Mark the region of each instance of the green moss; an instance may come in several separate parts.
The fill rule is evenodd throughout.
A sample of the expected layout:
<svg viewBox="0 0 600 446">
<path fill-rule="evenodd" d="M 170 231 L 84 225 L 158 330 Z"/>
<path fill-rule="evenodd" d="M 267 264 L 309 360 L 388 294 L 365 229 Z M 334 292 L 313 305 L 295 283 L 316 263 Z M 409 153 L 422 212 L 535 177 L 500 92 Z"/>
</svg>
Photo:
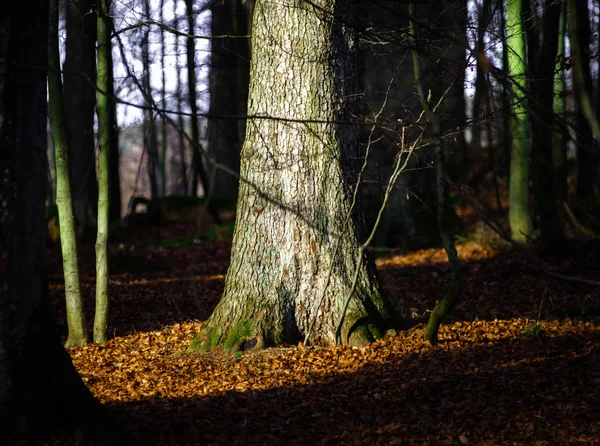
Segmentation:
<svg viewBox="0 0 600 446">
<path fill-rule="evenodd" d="M 256 323 L 250 320 L 245 321 L 232 324 L 231 326 L 224 328 L 209 326 L 204 327 L 191 343 L 189 347 L 191 349 L 206 351 L 215 348 L 222 348 L 226 351 L 232 353 L 243 350 L 246 342 L 250 343 L 251 347 L 258 346 L 263 346 L 257 335 L 258 328 Z"/>
</svg>

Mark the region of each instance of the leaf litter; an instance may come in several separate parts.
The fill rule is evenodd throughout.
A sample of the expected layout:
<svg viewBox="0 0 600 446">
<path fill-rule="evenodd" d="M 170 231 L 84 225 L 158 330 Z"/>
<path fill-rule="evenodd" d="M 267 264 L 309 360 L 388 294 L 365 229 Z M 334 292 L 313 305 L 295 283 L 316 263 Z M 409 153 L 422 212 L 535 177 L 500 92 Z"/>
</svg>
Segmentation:
<svg viewBox="0 0 600 446">
<path fill-rule="evenodd" d="M 524 253 L 501 252 L 469 242 L 459 245 L 459 254 L 466 265 L 460 303 L 440 330 L 440 344 L 434 348 L 422 339 L 427 313 L 443 295 L 448 269 L 442 249 L 430 249 L 377 259 L 383 288 L 398 310 L 416 324 L 410 330 L 363 347 L 318 348 L 300 345 L 229 355 L 216 352 L 191 352 L 187 348 L 222 295 L 230 248 L 227 243 L 171 248 L 143 245 L 141 237 L 135 247 L 112 249 L 113 268 L 110 282 L 112 339 L 108 343 L 68 349 L 75 366 L 94 395 L 114 413 L 139 445 L 331 444 L 398 445 L 458 444 L 509 445 L 600 444 L 600 326 L 598 289 L 589 285 L 563 282 L 540 273 Z M 563 260 L 547 260 L 548 268 L 586 278 L 599 278 L 600 271 L 588 255 L 583 261 L 574 254 Z M 51 278 L 51 294 L 60 328 L 65 332 L 64 295 L 58 271 Z M 88 321 L 93 317 L 93 270 L 83 273 L 83 287 L 88 305 Z"/>
</svg>

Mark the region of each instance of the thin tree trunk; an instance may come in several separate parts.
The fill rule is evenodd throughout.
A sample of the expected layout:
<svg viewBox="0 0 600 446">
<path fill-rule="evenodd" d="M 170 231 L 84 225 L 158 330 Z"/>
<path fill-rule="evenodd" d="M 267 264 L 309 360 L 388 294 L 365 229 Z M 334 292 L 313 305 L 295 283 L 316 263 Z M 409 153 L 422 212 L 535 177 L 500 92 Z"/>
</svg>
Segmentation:
<svg viewBox="0 0 600 446">
<path fill-rule="evenodd" d="M 499 31 L 502 47 L 502 96 L 501 100 L 502 114 L 502 145 L 504 150 L 506 163 L 505 167 L 507 172 L 510 172 L 510 163 L 512 148 L 512 142 L 510 126 L 511 121 L 510 92 L 509 67 L 508 56 L 509 49 L 508 48 L 506 34 L 506 15 L 505 0 L 496 0 L 498 7 L 498 14 L 500 17 L 500 27 Z"/>
<path fill-rule="evenodd" d="M 555 125 L 553 129 L 552 146 L 552 161 L 558 198 L 561 202 L 566 202 L 567 198 L 567 139 L 565 123 L 566 123 L 566 103 L 565 99 L 566 95 L 565 74 L 565 40 L 566 18 L 566 2 L 561 2 L 561 15 L 559 25 L 558 43 L 557 52 L 557 59 L 554 71 L 553 110 L 556 122 L 560 122 L 561 126 Z"/>
<path fill-rule="evenodd" d="M 567 0 L 567 16 L 571 53 L 571 58 L 573 65 L 573 88 L 575 100 L 576 118 L 577 166 L 577 197 L 595 202 L 600 195 L 600 184 L 598 180 L 599 170 L 599 163 L 594 142 L 600 143 L 600 126 L 595 115 L 593 104 L 593 91 L 589 60 L 590 56 L 590 30 L 588 4 L 586 0 Z"/>
<path fill-rule="evenodd" d="M 192 142 L 191 146 L 192 154 L 192 168 L 195 173 L 192 177 L 191 188 L 191 196 L 197 196 L 198 182 L 198 177 L 201 177 L 204 170 L 202 163 L 201 154 L 199 148 L 198 108 L 197 104 L 196 81 L 195 44 L 193 37 L 187 37 L 186 41 L 187 45 L 187 61 L 188 89 L 191 112 L 191 136 Z M 193 0 L 185 0 L 188 25 L 188 34 L 191 36 L 195 34 L 195 16 L 193 12 Z M 205 196 L 208 192 L 204 190 Z"/>
<path fill-rule="evenodd" d="M 295 0 L 258 0 L 254 11 L 249 115 L 271 116 L 276 119 L 253 119 L 248 124 L 241 159 L 241 178 L 232 255 L 223 297 L 192 346 L 207 348 L 220 346 L 230 351 L 299 342 L 308 334 L 312 344 L 335 345 L 337 324 L 343 319 L 339 337 L 344 344 L 364 343 L 382 335 L 385 329 L 393 325 L 394 310 L 381 294 L 370 254 L 360 249 L 363 227 L 359 204 L 353 205 L 358 149 L 356 58 L 357 43 L 355 29 L 343 24 L 354 23 L 355 2 L 348 0 L 330 1 L 316 8 L 307 4 L 299 8 Z M 353 289 L 352 298 L 345 312 L 346 298 Z"/>
<path fill-rule="evenodd" d="M 220 38 L 211 40 L 211 59 L 209 80 L 210 98 L 210 115 L 218 117 L 209 119 L 208 136 L 208 148 L 213 158 L 218 162 L 225 165 L 235 172 L 239 172 L 239 159 L 245 131 L 245 120 L 241 118 L 235 122 L 230 119 L 219 119 L 218 116 L 244 116 L 246 112 L 249 78 L 249 67 L 250 49 L 246 40 L 238 38 Z M 241 0 L 234 0 L 227 4 L 213 3 L 211 10 L 212 14 L 211 29 L 212 35 L 225 35 L 240 36 L 249 34 L 246 7 Z M 209 170 L 214 172 L 215 177 L 214 196 L 221 198 L 237 197 L 238 179 L 228 173 L 213 167 Z"/>
<path fill-rule="evenodd" d="M 482 117 L 488 114 L 489 110 L 485 106 L 489 101 L 490 92 L 483 63 L 485 44 L 484 38 L 490 21 L 491 9 L 490 0 L 484 0 L 479 10 L 476 53 L 476 68 L 475 91 L 473 101 L 473 110 L 472 114 L 473 120 L 472 131 L 472 145 L 476 152 L 480 151 L 482 147 L 481 135 L 483 126 Z"/>
<path fill-rule="evenodd" d="M 191 196 L 197 196 L 198 178 L 202 187 L 204 197 L 211 198 L 211 186 L 204 166 L 199 134 L 198 119 L 198 110 L 196 88 L 195 44 L 193 37 L 187 37 L 187 44 L 188 83 L 189 93 L 189 98 L 191 110 L 192 150 L 192 166 L 195 173 L 193 177 Z M 185 0 L 188 20 L 188 35 L 194 35 L 195 29 L 195 16 L 193 12 L 193 0 Z M 218 211 L 213 201 L 209 201 L 207 210 L 217 224 L 222 224 Z"/>
<path fill-rule="evenodd" d="M 167 196 L 167 125 L 166 118 L 162 115 L 161 120 L 161 153 L 162 157 L 160 165 L 161 167 L 161 196 Z M 163 108 L 166 108 L 166 82 L 165 59 L 165 33 L 164 28 L 160 27 L 161 57 L 161 83 L 162 87 L 161 92 L 161 103 Z M 164 0 L 160 0 L 160 22 L 164 24 Z"/>
<path fill-rule="evenodd" d="M 175 35 L 175 47 L 176 61 L 175 63 L 177 75 L 176 90 L 177 88 L 176 95 L 178 118 L 177 116 L 180 154 L 180 172 L 183 192 L 182 195 L 186 196 L 189 190 L 188 183 L 188 177 L 186 161 L 186 147 L 184 134 L 185 132 L 185 127 L 182 112 L 182 97 L 181 70 L 179 50 L 180 48 L 179 39 L 179 35 Z M 174 28 L 179 31 L 179 16 L 177 13 L 177 6 L 178 0 L 174 0 L 174 9 L 175 13 Z"/>
<path fill-rule="evenodd" d="M 108 155 L 109 159 L 109 224 L 119 222 L 121 218 L 121 209 L 120 170 L 119 137 L 119 130 L 117 118 L 117 104 L 115 99 L 114 86 L 114 76 L 112 51 L 107 52 L 108 73 L 109 79 L 108 83 L 109 107 L 109 126 L 110 130 L 109 151 Z M 110 29 L 113 29 L 113 22 L 111 16 L 108 17 Z"/>
<path fill-rule="evenodd" d="M 449 207 L 447 189 L 445 183 L 445 159 L 441 132 L 442 126 L 440 118 L 429 105 L 426 98 L 421 76 L 420 60 L 415 49 L 417 42 L 413 40 L 413 47 L 411 51 L 415 86 L 421 106 L 433 128 L 436 162 L 436 179 L 437 223 L 439 233 L 451 267 L 450 276 L 450 285 L 446 295 L 441 301 L 437 303 L 432 311 L 423 337 L 433 345 L 437 344 L 439 328 L 443 320 L 455 306 L 460 290 L 461 273 L 462 269 L 454 243 L 454 235 L 446 212 Z M 409 27 L 411 36 L 416 36 L 414 21 L 410 20 Z M 409 16 L 414 18 L 414 3 L 409 3 Z"/>
<path fill-rule="evenodd" d="M 96 103 L 96 91 L 91 83 L 96 81 L 96 57 L 95 53 L 96 31 L 96 19 L 93 14 L 88 14 L 95 2 L 91 0 L 80 0 L 79 2 L 69 1 L 66 6 L 66 33 L 64 71 L 64 101 L 67 132 L 69 140 L 69 151 L 70 174 L 73 198 L 73 207 L 78 226 L 78 235 L 83 236 L 91 236 L 96 229 L 97 215 L 97 185 L 95 171 L 94 110 Z"/>
<path fill-rule="evenodd" d="M 538 58 L 532 68 L 531 90 L 533 115 L 531 120 L 532 140 L 532 160 L 536 209 L 539 222 L 540 236 L 546 247 L 555 250 L 560 249 L 564 240 L 557 204 L 557 185 L 555 180 L 552 160 L 553 112 L 553 71 L 555 64 L 558 46 L 558 37 L 561 5 L 551 0 L 546 0 L 543 18 L 543 41 Z"/>
<path fill-rule="evenodd" d="M 507 0 L 507 19 L 506 26 L 509 73 L 512 81 L 512 101 L 513 99 L 511 126 L 512 146 L 510 168 L 509 197 L 509 220 L 512 239 L 517 243 L 526 244 L 533 235 L 533 229 L 529 206 L 529 159 L 531 148 L 529 140 L 529 121 L 526 94 L 527 89 L 526 68 L 526 57 L 524 36 L 522 0 Z"/>
<path fill-rule="evenodd" d="M 147 169 L 150 185 L 152 199 L 157 199 L 159 196 L 158 171 L 159 167 L 158 158 L 158 143 L 155 117 L 155 113 L 151 108 L 153 105 L 153 101 L 149 99 L 152 97 L 152 89 L 150 77 L 150 64 L 149 41 L 150 27 L 146 26 L 142 39 L 142 58 L 143 72 L 142 83 L 145 93 L 146 98 L 145 103 L 146 108 L 144 111 L 145 115 L 144 124 L 144 143 L 147 155 Z M 150 0 L 144 0 L 145 10 L 145 14 L 148 19 L 150 18 Z"/>
<path fill-rule="evenodd" d="M 59 222 L 61 233 L 60 239 L 63 265 L 68 333 L 68 337 L 65 346 L 69 347 L 86 345 L 88 341 L 85 311 L 81 293 L 78 263 L 75 224 L 73 212 L 69 174 L 69 142 L 66 128 L 61 75 L 58 36 L 58 29 L 59 15 L 58 0 L 50 0 L 49 30 L 48 75 L 49 101 L 48 106 L 48 115 L 53 134 L 56 168 L 56 203 L 58 208 Z"/>
<path fill-rule="evenodd" d="M 98 184 L 99 188 L 98 205 L 98 230 L 96 242 L 96 307 L 94 323 L 94 342 L 105 342 L 108 338 L 109 297 L 108 292 L 108 247 L 110 198 L 109 191 L 109 161 L 110 139 L 110 99 L 106 93 L 111 89 L 109 82 L 112 77 L 109 71 L 111 67 L 110 60 L 111 46 L 110 37 L 111 29 L 108 15 L 109 11 L 109 0 L 101 0 L 99 4 L 97 30 L 98 52 L 98 64 L 97 87 L 99 91 L 97 100 L 98 126 Z"/>
</svg>

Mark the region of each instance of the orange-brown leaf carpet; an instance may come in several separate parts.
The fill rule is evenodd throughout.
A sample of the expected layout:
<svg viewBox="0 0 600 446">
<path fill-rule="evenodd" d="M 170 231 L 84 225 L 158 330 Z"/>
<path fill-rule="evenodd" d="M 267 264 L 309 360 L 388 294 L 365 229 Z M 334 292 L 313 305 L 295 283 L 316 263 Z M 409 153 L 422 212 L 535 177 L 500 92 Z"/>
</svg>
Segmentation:
<svg viewBox="0 0 600 446">
<path fill-rule="evenodd" d="M 364 347 L 322 348 L 295 346 L 229 356 L 217 352 L 195 353 L 186 349 L 221 296 L 231 248 L 227 243 L 177 247 L 148 242 L 155 233 L 139 231 L 111 247 L 111 340 L 105 344 L 68 349 L 76 368 L 96 397 L 113 411 L 137 445 L 299 445 L 328 444 L 371 445 L 438 444 L 533 445 L 600 444 L 600 348 L 599 287 L 560 279 L 545 274 L 525 253 L 501 252 L 469 242 L 459 245 L 459 254 L 466 267 L 458 306 L 440 330 L 440 345 L 433 347 L 423 341 L 423 325 Z M 377 263 L 385 293 L 407 318 L 423 318 L 442 296 L 447 283 L 448 269 L 443 250 L 431 249 L 380 257 Z M 600 256 L 596 245 L 580 243 L 561 259 L 544 259 L 547 270 L 590 280 L 600 279 Z M 60 260 L 56 248 L 52 248 L 51 294 L 58 324 L 66 334 Z M 88 321 L 92 321 L 94 293 L 93 253 L 82 257 L 84 296 L 88 305 Z M 163 239 L 179 237 L 190 228 L 176 226 L 160 229 Z"/>
</svg>

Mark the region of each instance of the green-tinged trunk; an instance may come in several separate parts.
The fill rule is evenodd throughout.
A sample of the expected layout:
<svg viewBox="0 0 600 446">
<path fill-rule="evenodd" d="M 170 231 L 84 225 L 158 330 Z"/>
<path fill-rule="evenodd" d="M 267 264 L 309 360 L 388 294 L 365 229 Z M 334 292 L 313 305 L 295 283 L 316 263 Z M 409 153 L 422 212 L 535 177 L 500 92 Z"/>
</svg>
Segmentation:
<svg viewBox="0 0 600 446">
<path fill-rule="evenodd" d="M 558 36 L 557 58 L 554 70 L 553 109 L 555 123 L 561 123 L 554 126 L 552 140 L 552 162 L 558 199 L 564 202 L 567 198 L 567 140 L 566 117 L 566 103 L 565 98 L 566 94 L 565 75 L 565 39 L 566 17 L 566 2 L 562 2 Z"/>
<path fill-rule="evenodd" d="M 437 225 L 441 240 L 449 261 L 451 270 L 450 285 L 444 298 L 434 307 L 425 330 L 424 338 L 433 345 L 437 344 L 439 328 L 443 320 L 452 310 L 457 302 L 460 289 L 461 273 L 462 269 L 454 242 L 454 235 L 447 212 L 449 207 L 447 188 L 445 182 L 445 158 L 443 144 L 441 119 L 427 102 L 421 74 L 420 60 L 416 50 L 417 42 L 413 40 L 411 53 L 415 86 L 418 98 L 429 123 L 433 128 L 435 152 L 436 178 Z M 409 26 L 411 35 L 416 37 L 415 23 L 411 19 Z M 414 18 L 414 3 L 409 3 L 409 15 Z"/>
<path fill-rule="evenodd" d="M 60 237 L 63 265 L 68 332 L 68 336 L 65 346 L 69 347 L 86 345 L 88 341 L 85 313 L 81 292 L 78 264 L 75 222 L 73 212 L 69 172 L 69 141 L 66 127 L 63 100 L 58 37 L 58 0 L 50 0 L 48 70 L 48 86 L 49 92 L 48 115 L 53 134 L 56 171 L 56 203 L 58 208 L 59 222 L 61 233 Z"/>
<path fill-rule="evenodd" d="M 599 164 L 594 145 L 594 138 L 596 143 L 600 143 L 600 124 L 596 118 L 593 103 L 593 85 L 590 73 L 590 30 L 588 4 L 586 0 L 567 0 L 567 21 L 569 32 L 571 55 L 571 60 L 573 64 L 573 89 L 575 102 L 576 124 L 577 164 L 577 197 L 595 204 L 600 195 Z"/>
<path fill-rule="evenodd" d="M 318 2 L 318 7 L 299 7 L 295 0 L 258 0 L 254 11 L 251 70 L 248 110 L 249 116 L 264 116 L 249 120 L 241 156 L 241 177 L 231 261 L 222 298 L 191 347 L 222 347 L 231 351 L 305 341 L 320 345 L 335 345 L 337 324 L 343 320 L 339 336 L 343 344 L 358 344 L 373 340 L 394 324 L 394 310 L 381 293 L 369 253 L 360 249 L 363 226 L 359 203 L 353 206 L 353 194 L 357 177 L 358 147 L 356 57 L 357 42 L 355 29 L 343 24 L 354 23 L 355 2 L 350 0 Z M 345 312 L 346 298 L 353 289 L 352 297 Z"/>
<path fill-rule="evenodd" d="M 96 243 L 96 306 L 94 322 L 94 342 L 105 342 L 108 338 L 108 323 L 109 307 L 108 284 L 108 246 L 109 224 L 109 161 L 110 125 L 110 99 L 106 93 L 111 89 L 109 83 L 112 77 L 109 72 L 111 66 L 109 58 L 111 50 L 110 33 L 110 24 L 108 16 L 109 8 L 109 0 L 101 0 L 98 11 L 97 34 L 98 48 L 97 52 L 98 62 L 97 87 L 99 91 L 97 101 L 98 129 L 98 186 L 99 190 L 98 201 L 98 229 Z"/>
<path fill-rule="evenodd" d="M 523 9 L 521 0 L 507 0 L 507 13 L 506 28 L 509 74 L 512 81 L 512 97 L 513 103 L 511 125 L 512 146 L 510 168 L 509 197 L 509 221 L 512 239 L 517 243 L 525 244 L 534 236 L 529 204 L 529 174 L 531 146 L 529 139 L 529 121 L 527 99 L 526 58 L 524 32 L 522 17 Z"/>
</svg>

